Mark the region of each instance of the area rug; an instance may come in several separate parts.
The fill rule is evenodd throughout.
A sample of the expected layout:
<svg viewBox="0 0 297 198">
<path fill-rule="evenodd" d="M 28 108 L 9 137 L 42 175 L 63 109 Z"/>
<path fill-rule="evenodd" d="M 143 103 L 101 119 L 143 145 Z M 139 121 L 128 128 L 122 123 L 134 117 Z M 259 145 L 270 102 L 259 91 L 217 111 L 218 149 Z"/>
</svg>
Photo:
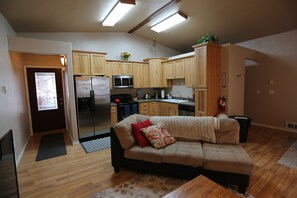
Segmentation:
<svg viewBox="0 0 297 198">
<path fill-rule="evenodd" d="M 179 179 L 148 174 L 145 174 L 133 179 L 105 190 L 89 197 L 90 198 L 129 198 L 133 197 L 142 198 L 157 198 L 162 197 L 176 189 L 185 184 L 188 180 Z M 244 195 L 238 193 L 234 190 L 230 189 L 231 190 L 241 197 L 254 198 L 253 196 L 248 194 Z"/>
<path fill-rule="evenodd" d="M 64 140 L 64 135 L 61 133 L 57 134 L 47 135 L 45 135 L 41 137 L 40 143 L 38 151 L 36 158 L 36 161 L 46 160 L 47 159 L 64 155 L 68 154 L 67 153 L 67 152 Z"/>
<path fill-rule="evenodd" d="M 86 153 L 89 153 L 97 151 L 108 148 L 110 148 L 110 137 L 103 137 L 105 138 L 101 138 L 97 139 L 84 142 L 81 143 L 82 146 Z"/>
<path fill-rule="evenodd" d="M 290 147 L 282 156 L 278 162 L 276 163 L 292 168 L 297 168 L 297 139 Z"/>
</svg>

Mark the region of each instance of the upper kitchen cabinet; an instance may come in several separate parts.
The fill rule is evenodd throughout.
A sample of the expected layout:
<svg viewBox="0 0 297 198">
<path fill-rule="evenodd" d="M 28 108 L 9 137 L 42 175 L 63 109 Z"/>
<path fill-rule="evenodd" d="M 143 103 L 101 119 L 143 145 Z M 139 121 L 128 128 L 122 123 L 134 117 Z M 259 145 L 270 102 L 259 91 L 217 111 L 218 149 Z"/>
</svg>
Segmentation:
<svg viewBox="0 0 297 198">
<path fill-rule="evenodd" d="M 149 65 L 146 63 L 133 63 L 132 66 L 133 75 L 134 79 L 134 88 L 148 88 L 149 86 L 149 74 L 148 76 L 149 70 Z"/>
<path fill-rule="evenodd" d="M 177 60 L 171 61 L 167 61 L 163 63 L 163 74 L 164 78 L 169 79 L 180 79 L 185 78 L 185 60 L 183 59 L 179 59 Z"/>
<path fill-rule="evenodd" d="M 132 68 L 132 63 L 130 62 L 116 61 L 112 61 L 112 74 L 115 75 L 133 75 Z"/>
<path fill-rule="evenodd" d="M 106 61 L 105 59 L 106 53 L 85 52 L 82 51 L 73 51 L 73 71 L 75 75 L 106 75 L 106 64 L 105 66 Z"/>
<path fill-rule="evenodd" d="M 217 102 L 220 96 L 220 62 L 221 64 L 220 55 L 220 46 L 210 43 L 201 44 L 193 46 L 195 50 L 196 81 L 195 102 L 195 112 L 196 116 L 214 116 L 218 113 Z"/>
<path fill-rule="evenodd" d="M 196 73 L 194 61 L 194 57 L 187 57 L 189 58 L 185 58 L 184 62 L 185 66 L 185 86 L 188 87 L 196 87 Z"/>
<path fill-rule="evenodd" d="M 167 59 L 163 58 L 152 58 L 150 59 L 145 59 L 144 61 L 149 63 L 149 86 L 152 87 L 164 87 L 163 82 L 163 75 L 162 62 Z"/>
</svg>

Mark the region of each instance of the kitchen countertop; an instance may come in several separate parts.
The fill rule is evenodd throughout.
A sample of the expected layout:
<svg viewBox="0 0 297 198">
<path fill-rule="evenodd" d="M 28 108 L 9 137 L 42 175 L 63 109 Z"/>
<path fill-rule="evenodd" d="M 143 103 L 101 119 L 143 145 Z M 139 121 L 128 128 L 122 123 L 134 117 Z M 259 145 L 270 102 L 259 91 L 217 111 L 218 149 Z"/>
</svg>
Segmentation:
<svg viewBox="0 0 297 198">
<path fill-rule="evenodd" d="M 164 102 L 176 104 L 181 104 L 191 106 L 195 106 L 195 102 L 190 101 L 186 100 L 169 99 L 168 99 L 139 99 L 136 101 L 134 101 L 139 103 L 150 102 Z M 115 102 L 111 102 L 111 106 L 116 106 L 117 104 Z"/>
<path fill-rule="evenodd" d="M 193 106 L 195 106 L 195 102 L 190 101 L 186 100 L 169 99 L 138 99 L 137 101 L 138 103 L 149 102 L 164 102 L 178 104 Z"/>
</svg>

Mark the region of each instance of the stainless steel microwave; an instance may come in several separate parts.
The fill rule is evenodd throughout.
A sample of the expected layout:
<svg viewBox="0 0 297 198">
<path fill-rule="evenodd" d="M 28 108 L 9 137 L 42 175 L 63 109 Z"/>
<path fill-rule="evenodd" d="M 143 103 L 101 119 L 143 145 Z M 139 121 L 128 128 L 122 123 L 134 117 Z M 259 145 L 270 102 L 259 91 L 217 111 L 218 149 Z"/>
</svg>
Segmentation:
<svg viewBox="0 0 297 198">
<path fill-rule="evenodd" d="M 113 88 L 133 88 L 133 75 L 113 75 L 112 78 L 112 82 Z"/>
</svg>

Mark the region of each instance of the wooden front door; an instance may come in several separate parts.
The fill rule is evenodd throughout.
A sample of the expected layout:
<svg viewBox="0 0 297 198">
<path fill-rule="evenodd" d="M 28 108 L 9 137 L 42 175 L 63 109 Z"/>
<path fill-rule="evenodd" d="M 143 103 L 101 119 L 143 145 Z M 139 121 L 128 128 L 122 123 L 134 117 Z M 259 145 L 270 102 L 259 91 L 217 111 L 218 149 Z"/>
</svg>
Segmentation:
<svg viewBox="0 0 297 198">
<path fill-rule="evenodd" d="M 65 129 L 65 117 L 64 106 L 63 91 L 62 74 L 61 69 L 51 68 L 27 68 L 27 74 L 28 88 L 30 104 L 32 127 L 34 133 L 39 132 L 48 131 L 52 130 Z"/>
</svg>

